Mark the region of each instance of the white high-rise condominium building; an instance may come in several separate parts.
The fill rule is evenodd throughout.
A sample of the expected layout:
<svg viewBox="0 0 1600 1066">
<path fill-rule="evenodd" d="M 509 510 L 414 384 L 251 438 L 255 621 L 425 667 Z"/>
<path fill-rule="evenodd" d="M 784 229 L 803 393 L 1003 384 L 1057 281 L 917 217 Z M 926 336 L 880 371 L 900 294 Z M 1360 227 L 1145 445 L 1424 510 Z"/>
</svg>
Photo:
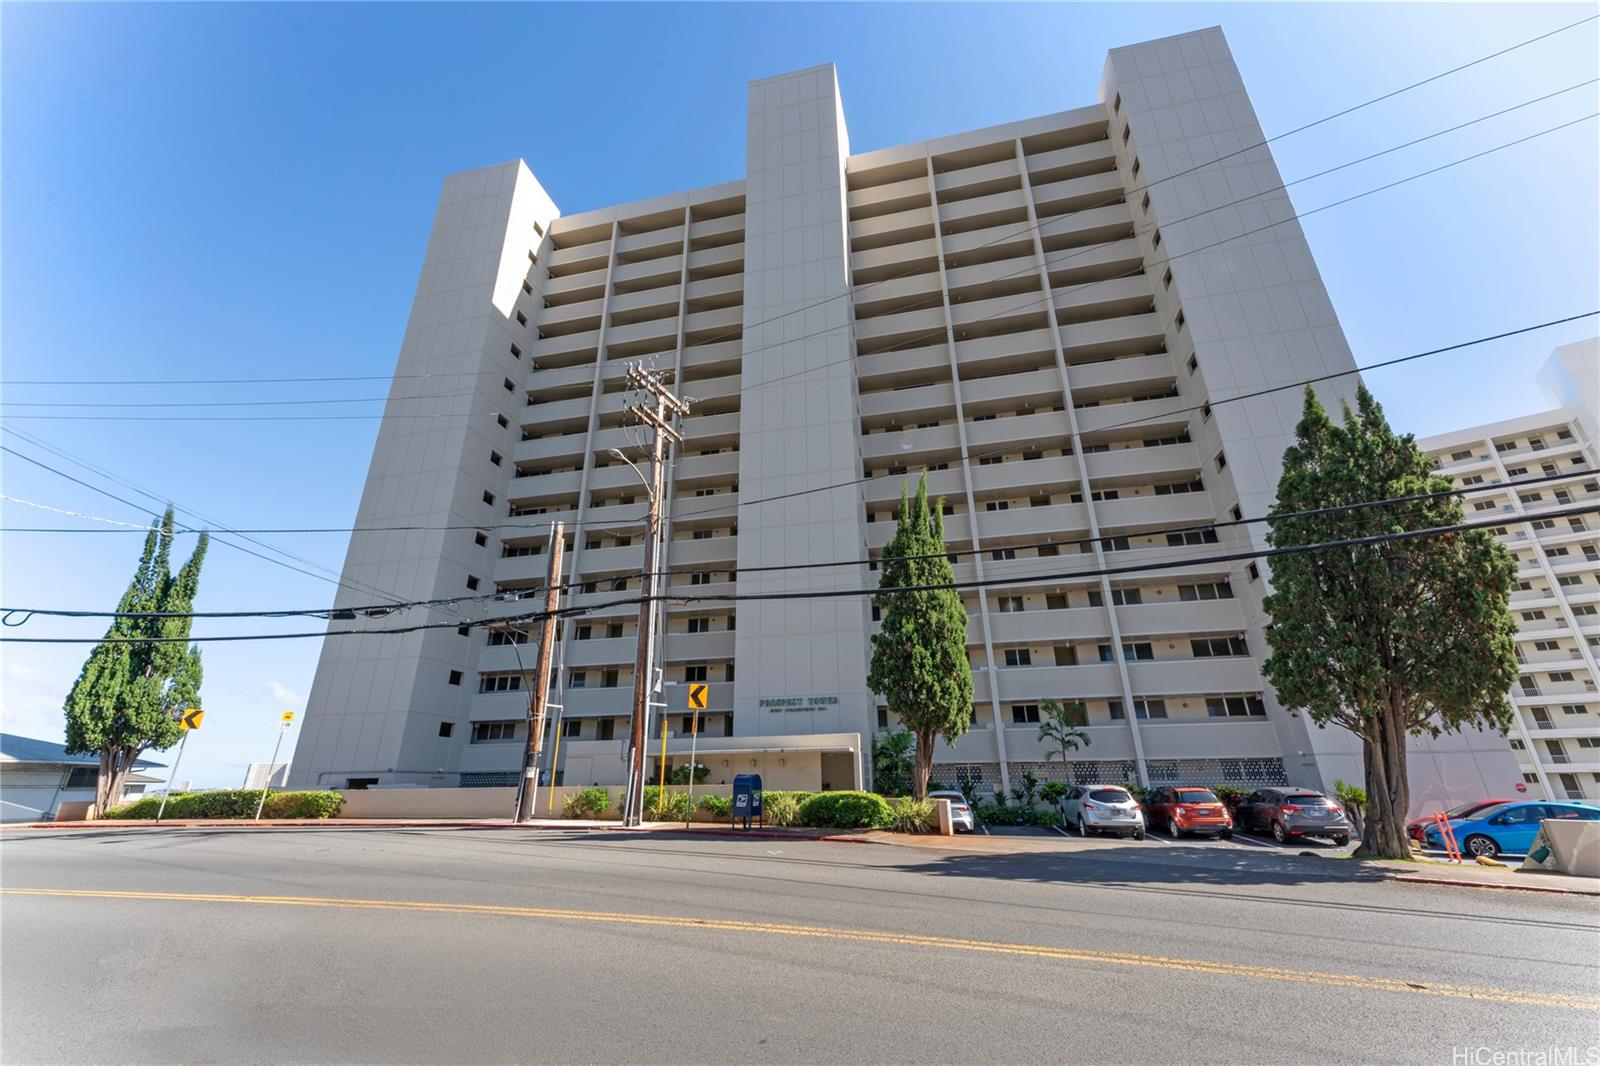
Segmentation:
<svg viewBox="0 0 1600 1066">
<path fill-rule="evenodd" d="M 1494 531 L 1518 561 L 1518 589 L 1510 604 L 1519 621 L 1518 658 L 1522 665 L 1518 686 L 1510 693 L 1518 715 L 1510 738 L 1526 784 L 1550 799 L 1600 801 L 1600 668 L 1600 514 L 1552 517 L 1548 513 L 1600 503 L 1600 341 L 1592 340 L 1556 349 L 1539 377 L 1557 407 L 1545 412 L 1440 435 L 1418 442 L 1457 485 L 1474 490 L 1463 498 L 1468 519 L 1503 515 L 1506 523 Z M 1538 483 L 1514 487 L 1532 478 Z"/>
<path fill-rule="evenodd" d="M 941 497 L 958 582 L 1008 582 L 964 591 L 976 688 L 974 729 L 937 753 L 937 778 L 1003 786 L 1021 772 L 1060 777 L 1037 733 L 1042 701 L 1083 700 L 1091 743 L 1071 772 L 1088 779 L 1318 784 L 1361 779 L 1358 744 L 1279 706 L 1263 680 L 1265 564 L 1210 561 L 1216 555 L 1265 547 L 1264 527 L 1207 525 L 1266 512 L 1303 399 L 1295 383 L 1355 365 L 1221 30 L 1212 29 L 1111 51 L 1096 104 L 899 147 L 852 154 L 834 68 L 823 66 L 750 83 L 744 179 L 615 207 L 563 216 L 520 160 L 446 179 L 345 567 L 339 606 L 464 596 L 460 609 L 408 612 L 446 627 L 382 638 L 327 639 L 292 767 L 296 786 L 489 785 L 516 781 L 534 645 L 455 622 L 527 612 L 539 602 L 487 603 L 469 598 L 542 586 L 550 520 L 566 522 L 566 604 L 597 609 L 562 623 L 559 775 L 567 785 L 621 781 L 635 657 L 636 607 L 602 605 L 639 594 L 644 493 L 633 467 L 643 434 L 624 417 L 625 370 L 637 360 L 663 370 L 692 407 L 667 477 L 667 595 L 665 610 L 665 681 L 710 684 L 698 749 L 715 785 L 754 768 L 770 787 L 850 787 L 869 778 L 871 736 L 896 724 L 866 686 L 874 610 L 866 597 L 721 600 L 704 597 L 862 590 L 878 576 L 862 561 L 888 542 L 903 485 L 923 470 Z M 1518 779 L 1503 739 L 1473 735 L 1416 760 L 1442 793 L 1476 795 Z M 670 758 L 687 761 L 689 724 L 679 711 L 668 720 Z M 1316 386 L 1331 406 L 1354 395 L 1354 374 Z"/>
</svg>

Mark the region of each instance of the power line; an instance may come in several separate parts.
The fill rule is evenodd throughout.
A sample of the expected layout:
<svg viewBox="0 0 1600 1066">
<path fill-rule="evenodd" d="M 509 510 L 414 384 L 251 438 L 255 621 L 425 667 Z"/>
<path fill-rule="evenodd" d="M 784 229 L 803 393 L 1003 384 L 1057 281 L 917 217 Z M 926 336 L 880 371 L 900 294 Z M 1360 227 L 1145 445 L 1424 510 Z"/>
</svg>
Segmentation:
<svg viewBox="0 0 1600 1066">
<path fill-rule="evenodd" d="M 1001 577 L 913 586 L 772 593 L 677 595 L 665 594 L 654 597 L 633 597 L 596 604 L 561 608 L 553 613 L 559 617 L 582 615 L 618 606 L 631 606 L 655 600 L 673 603 L 807 600 L 906 594 L 916 592 L 981 589 L 1054 581 L 1073 581 L 1091 577 L 1158 572 L 1176 568 L 1245 561 L 1410 540 L 1496 527 L 1506 522 L 1503 516 L 1487 519 L 1412 530 L 1199 557 L 1189 557 L 1056 574 Z M 544 620 L 551 612 L 539 611 L 514 617 L 425 624 L 378 630 L 351 630 L 274 634 L 191 637 L 115 638 L 0 637 L 0 643 L 78 644 L 195 642 L 288 639 L 336 636 L 382 636 L 444 628 L 483 628 L 504 627 Z M 1600 513 L 1600 503 L 1542 512 L 1544 518 L 1572 517 Z"/>
<path fill-rule="evenodd" d="M 544 586 L 492 593 L 340 608 L 312 608 L 212 612 L 135 612 L 70 610 L 0 606 L 0 624 L 13 627 L 26 623 L 32 616 L 82 618 L 272 618 L 300 616 L 350 620 L 361 614 L 379 618 L 403 609 L 497 602 L 513 602 L 545 593 Z M 1511 490 L 1597 475 L 1594 469 L 1574 469 L 1570 471 L 1490 484 L 1463 486 L 1429 492 L 1184 526 L 1159 526 L 1133 534 L 1170 536 L 1395 506 L 1506 489 Z M 973 548 L 907 555 L 884 555 L 857 559 L 742 567 L 738 573 L 808 570 L 882 564 L 889 562 L 941 557 L 954 558 L 984 554 L 995 548 Z M 1081 547 L 1128 534 L 1104 534 L 1100 536 L 1014 543 L 1004 547 L 1018 549 Z M 1541 519 L 1545 511 L 1508 518 L 1502 511 L 1498 523 Z M 567 592 L 590 582 L 574 576 L 559 583 L 558 588 Z M 686 571 L 656 571 L 654 576 L 665 576 Z M 26 615 L 20 622 L 9 621 L 11 615 Z"/>
<path fill-rule="evenodd" d="M 1357 103 L 1241 148 L 1148 183 L 1146 189 L 1171 181 L 1369 107 L 1596 20 L 1599 16 L 1588 16 Z M 384 375 L 261 379 L 177 379 L 171 380 L 137 379 L 88 381 L 82 380 L 0 380 L 3 385 L 115 384 L 120 385 L 161 384 L 229 384 L 294 383 L 314 381 L 388 380 Z M 753 324 L 752 328 L 769 324 L 822 306 L 847 296 L 853 297 L 866 290 L 910 274 L 886 277 L 852 292 L 841 293 L 787 311 Z M 972 250 L 977 251 L 1003 241 L 1026 235 L 1038 226 L 1030 226 L 1009 235 L 1004 235 Z M 741 335 L 743 327 L 739 331 L 703 343 L 713 343 Z M 430 375 L 406 375 L 412 377 L 426 377 Z"/>
</svg>

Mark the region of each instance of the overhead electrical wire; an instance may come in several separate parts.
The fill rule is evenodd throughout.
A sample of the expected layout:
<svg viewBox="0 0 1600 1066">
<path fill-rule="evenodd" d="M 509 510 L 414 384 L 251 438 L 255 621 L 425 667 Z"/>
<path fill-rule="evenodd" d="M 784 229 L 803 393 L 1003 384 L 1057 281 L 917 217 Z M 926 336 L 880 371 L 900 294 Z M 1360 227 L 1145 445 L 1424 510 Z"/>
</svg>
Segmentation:
<svg viewBox="0 0 1600 1066">
<path fill-rule="evenodd" d="M 1294 511 L 1174 527 L 1165 526 L 1129 534 L 1113 534 L 1057 540 L 1025 541 L 997 547 L 964 549 L 906 555 L 885 555 L 856 559 L 740 567 L 740 574 L 881 565 L 889 562 L 938 557 L 956 558 L 990 553 L 995 550 L 1082 547 L 1124 536 L 1165 536 L 1195 533 L 1403 505 L 1505 489 L 1517 489 L 1600 474 L 1600 470 L 1575 468 L 1570 471 L 1505 482 L 1456 487 L 1443 490 Z M 352 620 L 358 615 L 380 617 L 403 609 L 519 601 L 543 594 L 547 589 L 542 586 L 484 594 L 343 607 L 193 612 L 135 612 L 74 610 L 0 606 L 0 624 L 11 627 L 23 624 L 33 616 L 73 618 L 260 618 L 305 617 Z M 1547 512 L 1517 515 L 1501 511 L 1493 525 L 1543 519 Z M 566 579 L 557 584 L 562 592 L 607 579 Z M 694 572 L 688 568 L 677 571 L 656 571 L 653 577 Z M 10 622 L 10 615 L 25 615 L 21 622 Z M 629 571 L 628 579 L 645 574 Z M 1058 580 L 1058 576 L 1045 576 L 1041 580 Z M 675 601 L 679 597 L 657 596 Z"/>
<path fill-rule="evenodd" d="M 1542 33 L 1322 116 L 1285 131 L 1147 183 L 1147 189 L 1190 174 L 1356 112 L 1600 19 L 1600 15 L 1592 15 Z M 330 377 L 203 379 L 183 379 L 59 380 L 25 379 L 0 380 L 0 385 L 48 385 L 241 384 L 288 383 L 319 381 L 391 380 L 397 377 L 428 377 L 432 375 L 357 375 Z M 752 324 L 752 328 L 766 325 L 858 293 L 837 294 L 784 312 Z M 977 246 L 974 251 L 1026 234 L 1036 227 L 1030 226 L 1023 230 L 996 238 L 993 243 Z M 862 287 L 861 291 L 899 278 L 889 277 Z"/>
<path fill-rule="evenodd" d="M 336 636 L 385 636 L 438 628 L 486 628 L 507 627 L 557 617 L 583 615 L 620 606 L 635 606 L 658 601 L 679 604 L 833 599 L 853 597 L 874 597 L 933 591 L 958 591 L 1022 585 L 1045 581 L 1066 581 L 1157 572 L 1178 568 L 1262 559 L 1425 538 L 1494 527 L 1505 523 L 1503 515 L 1488 519 L 1311 543 L 1101 568 L 1050 575 L 1010 576 L 912 586 L 784 592 L 639 596 L 586 605 L 564 607 L 548 613 L 542 610 L 514 617 L 430 623 L 376 630 L 353 630 L 274 634 L 180 637 L 120 638 L 0 637 L 0 643 L 72 644 L 127 643 L 133 644 L 288 639 Z M 1600 513 L 1600 503 L 1542 512 L 1541 518 L 1573 517 Z"/>
</svg>

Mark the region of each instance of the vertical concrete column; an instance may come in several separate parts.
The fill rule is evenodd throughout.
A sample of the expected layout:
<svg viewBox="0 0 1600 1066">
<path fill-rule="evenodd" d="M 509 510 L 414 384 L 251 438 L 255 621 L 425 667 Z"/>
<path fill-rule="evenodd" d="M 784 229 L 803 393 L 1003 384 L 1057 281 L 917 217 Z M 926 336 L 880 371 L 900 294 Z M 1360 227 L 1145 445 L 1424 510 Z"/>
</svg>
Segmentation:
<svg viewBox="0 0 1600 1066">
<path fill-rule="evenodd" d="M 740 595 L 860 589 L 870 578 L 864 568 L 838 567 L 762 572 L 750 568 L 862 558 L 867 553 L 862 490 L 856 484 L 798 496 L 789 495 L 861 478 L 844 173 L 849 147 L 834 68 L 827 65 L 750 83 L 748 112 L 738 560 Z M 869 605 L 864 597 L 742 601 L 734 646 L 738 666 L 734 694 L 735 729 L 742 735 L 854 732 L 869 736 L 876 703 L 866 686 Z M 838 696 L 832 710 L 784 711 L 760 707 L 762 697 Z"/>
</svg>

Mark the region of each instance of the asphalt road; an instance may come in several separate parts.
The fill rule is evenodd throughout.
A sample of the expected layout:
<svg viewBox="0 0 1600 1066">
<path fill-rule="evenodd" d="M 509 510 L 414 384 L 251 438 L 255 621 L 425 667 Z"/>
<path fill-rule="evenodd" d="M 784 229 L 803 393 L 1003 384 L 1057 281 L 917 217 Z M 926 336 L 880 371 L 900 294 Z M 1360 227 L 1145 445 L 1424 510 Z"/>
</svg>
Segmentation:
<svg viewBox="0 0 1600 1066">
<path fill-rule="evenodd" d="M 176 830 L 8 832 L 0 838 L 0 1059 L 9 1064 L 53 1062 L 1275 1062 L 1463 1062 L 1456 1050 L 1576 1048 L 1579 1064 L 1600 1041 L 1600 903 L 1590 898 L 1363 881 L 1350 863 L 1243 849 L 1106 841 L 1069 850 L 1061 837 L 964 842 L 966 851 L 860 844 L 488 830 Z"/>
</svg>

